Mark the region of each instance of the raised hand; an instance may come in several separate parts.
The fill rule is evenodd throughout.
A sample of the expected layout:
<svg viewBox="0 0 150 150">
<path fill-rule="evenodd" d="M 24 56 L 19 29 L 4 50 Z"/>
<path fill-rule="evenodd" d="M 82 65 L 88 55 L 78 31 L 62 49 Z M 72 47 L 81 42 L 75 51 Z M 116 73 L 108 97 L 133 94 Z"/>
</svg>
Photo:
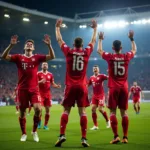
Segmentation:
<svg viewBox="0 0 150 150">
<path fill-rule="evenodd" d="M 18 36 L 16 35 L 14 35 L 11 37 L 10 44 L 15 45 L 19 42 L 18 40 Z"/>
<path fill-rule="evenodd" d="M 46 45 L 50 45 L 51 43 L 50 37 L 47 33 L 46 35 L 45 33 L 43 41 Z"/>
<path fill-rule="evenodd" d="M 130 38 L 133 38 L 134 36 L 134 31 L 132 30 L 130 30 L 128 34 L 129 39 Z"/>
<path fill-rule="evenodd" d="M 61 85 L 59 84 L 57 84 L 57 88 L 61 88 Z"/>
<path fill-rule="evenodd" d="M 90 26 L 89 24 L 90 27 L 94 29 L 97 28 L 97 21 L 94 19 L 92 19 L 91 23 L 92 22 Z"/>
<path fill-rule="evenodd" d="M 56 27 L 59 27 L 60 28 L 62 24 L 63 20 L 61 18 L 57 20 L 56 23 Z"/>
<path fill-rule="evenodd" d="M 100 32 L 98 33 L 99 39 L 104 40 L 104 32 Z"/>
</svg>

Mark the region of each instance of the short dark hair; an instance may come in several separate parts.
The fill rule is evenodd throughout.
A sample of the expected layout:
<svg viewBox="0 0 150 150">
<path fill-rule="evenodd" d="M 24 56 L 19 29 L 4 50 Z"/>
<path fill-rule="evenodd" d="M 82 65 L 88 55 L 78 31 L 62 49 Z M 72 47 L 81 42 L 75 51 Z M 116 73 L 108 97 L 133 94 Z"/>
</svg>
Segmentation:
<svg viewBox="0 0 150 150">
<path fill-rule="evenodd" d="M 25 45 L 28 41 L 29 42 L 33 43 L 34 46 L 34 40 L 30 39 L 29 39 L 25 42 Z"/>
<path fill-rule="evenodd" d="M 94 65 L 93 67 L 100 67 L 98 65 Z"/>
<path fill-rule="evenodd" d="M 122 45 L 121 41 L 117 40 L 116 39 L 113 43 L 114 50 L 118 52 L 119 52 L 122 46 Z"/>
<path fill-rule="evenodd" d="M 77 37 L 76 39 L 75 37 L 74 44 L 76 48 L 78 48 L 82 47 L 83 43 L 83 39 L 79 37 Z"/>
</svg>

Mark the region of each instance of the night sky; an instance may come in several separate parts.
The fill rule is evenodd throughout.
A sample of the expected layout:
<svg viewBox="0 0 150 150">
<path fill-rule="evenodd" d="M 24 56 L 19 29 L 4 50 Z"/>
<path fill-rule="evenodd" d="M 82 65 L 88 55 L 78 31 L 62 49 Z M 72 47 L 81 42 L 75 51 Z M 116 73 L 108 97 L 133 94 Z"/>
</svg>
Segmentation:
<svg viewBox="0 0 150 150">
<path fill-rule="evenodd" d="M 111 0 L 23 0 L 3 0 L 3 1 L 11 3 L 17 5 L 32 9 L 37 10 L 48 13 L 57 15 L 62 16 L 73 18 L 75 14 L 75 13 L 79 13 L 86 12 L 103 10 L 110 9 L 120 8 L 125 7 L 129 7 L 133 6 L 150 4 L 150 0 Z"/>
</svg>

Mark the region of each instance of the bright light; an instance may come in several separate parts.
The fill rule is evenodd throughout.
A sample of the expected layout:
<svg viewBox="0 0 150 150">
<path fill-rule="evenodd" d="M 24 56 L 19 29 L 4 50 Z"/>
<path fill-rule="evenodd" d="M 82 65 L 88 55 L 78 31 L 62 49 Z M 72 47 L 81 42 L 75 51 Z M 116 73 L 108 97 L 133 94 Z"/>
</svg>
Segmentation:
<svg viewBox="0 0 150 150">
<path fill-rule="evenodd" d="M 31 20 L 28 18 L 23 18 L 23 21 L 28 22 Z"/>
<path fill-rule="evenodd" d="M 134 22 L 131 22 L 131 24 L 134 24 Z"/>
<path fill-rule="evenodd" d="M 121 27 L 125 27 L 126 26 L 126 22 L 124 21 L 119 21 L 118 26 Z"/>
<path fill-rule="evenodd" d="M 150 19 L 148 19 L 147 22 L 150 23 Z"/>
<path fill-rule="evenodd" d="M 111 25 L 110 22 L 105 22 L 104 25 L 104 27 L 109 29 L 110 27 L 111 29 Z"/>
<path fill-rule="evenodd" d="M 48 24 L 48 21 L 45 21 L 44 24 Z"/>
<path fill-rule="evenodd" d="M 143 21 L 139 20 L 138 19 L 137 24 L 142 24 L 142 22 Z"/>
<path fill-rule="evenodd" d="M 66 28 L 67 27 L 66 24 L 62 24 L 61 26 L 62 28 Z"/>
<path fill-rule="evenodd" d="M 10 15 L 8 14 L 4 14 L 4 17 L 9 18 L 10 18 Z"/>
<path fill-rule="evenodd" d="M 80 25 L 79 28 L 87 28 L 87 25 Z"/>
<path fill-rule="evenodd" d="M 95 60 L 97 60 L 96 56 L 94 59 Z"/>
<path fill-rule="evenodd" d="M 98 24 L 98 27 L 103 27 L 103 24 Z"/>
</svg>

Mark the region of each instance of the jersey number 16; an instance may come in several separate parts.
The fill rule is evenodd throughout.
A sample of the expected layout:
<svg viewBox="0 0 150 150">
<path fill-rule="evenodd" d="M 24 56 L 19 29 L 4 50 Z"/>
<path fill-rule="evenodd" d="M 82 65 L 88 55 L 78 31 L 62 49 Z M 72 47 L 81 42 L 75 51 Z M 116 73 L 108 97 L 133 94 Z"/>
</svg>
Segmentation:
<svg viewBox="0 0 150 150">
<path fill-rule="evenodd" d="M 81 56 L 73 55 L 73 71 L 77 70 L 78 71 L 82 71 L 84 66 L 84 64 L 83 60 L 84 60 L 83 56 Z"/>
</svg>

